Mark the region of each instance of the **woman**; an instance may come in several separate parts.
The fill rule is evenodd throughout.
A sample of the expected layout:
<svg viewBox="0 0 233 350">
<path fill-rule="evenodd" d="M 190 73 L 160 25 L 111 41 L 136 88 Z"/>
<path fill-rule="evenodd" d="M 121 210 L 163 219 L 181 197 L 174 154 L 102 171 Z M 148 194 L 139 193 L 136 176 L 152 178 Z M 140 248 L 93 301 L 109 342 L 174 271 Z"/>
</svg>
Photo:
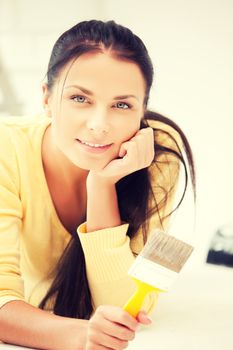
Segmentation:
<svg viewBox="0 0 233 350">
<path fill-rule="evenodd" d="M 134 336 L 139 323 L 150 324 L 148 314 L 156 304 L 156 295 L 150 295 L 144 305 L 144 310 L 134 319 L 121 308 L 135 289 L 134 283 L 127 275 L 127 271 L 142 248 L 151 229 L 160 228 L 167 230 L 168 219 L 175 205 L 173 200 L 181 162 L 185 166 L 186 176 L 185 192 L 187 184 L 187 172 L 181 149 L 185 149 L 189 162 L 192 179 L 194 179 L 194 171 L 190 147 L 182 131 L 170 120 L 146 109 L 153 77 L 153 68 L 146 49 L 141 40 L 128 29 L 112 22 L 93 21 L 81 22 L 63 34 L 55 44 L 48 67 L 47 82 L 43 87 L 43 98 L 45 115 L 37 118 L 11 118 L 2 122 L 0 128 L 1 158 L 0 185 L 0 339 L 5 342 L 44 349 L 123 349 Z"/>
</svg>

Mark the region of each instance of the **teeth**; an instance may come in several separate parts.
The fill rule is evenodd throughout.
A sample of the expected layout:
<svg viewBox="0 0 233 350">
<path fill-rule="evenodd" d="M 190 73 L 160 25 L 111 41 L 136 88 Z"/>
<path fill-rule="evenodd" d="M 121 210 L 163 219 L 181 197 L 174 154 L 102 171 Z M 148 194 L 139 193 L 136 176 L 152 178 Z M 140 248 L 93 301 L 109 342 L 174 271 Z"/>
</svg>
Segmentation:
<svg viewBox="0 0 233 350">
<path fill-rule="evenodd" d="M 106 145 L 95 144 L 81 141 L 81 143 L 89 146 L 98 148 L 99 147 L 105 147 Z"/>
</svg>

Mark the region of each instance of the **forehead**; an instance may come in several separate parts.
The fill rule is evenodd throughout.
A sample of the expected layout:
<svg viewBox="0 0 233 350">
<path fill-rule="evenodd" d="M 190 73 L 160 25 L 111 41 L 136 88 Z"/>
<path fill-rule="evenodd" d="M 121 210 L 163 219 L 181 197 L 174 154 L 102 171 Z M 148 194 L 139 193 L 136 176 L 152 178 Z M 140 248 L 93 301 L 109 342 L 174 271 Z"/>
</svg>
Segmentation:
<svg viewBox="0 0 233 350">
<path fill-rule="evenodd" d="M 90 53 L 84 54 L 67 64 L 61 72 L 60 79 L 63 83 L 62 85 L 65 86 L 77 84 L 85 87 L 93 91 L 101 89 L 112 93 L 115 91 L 118 93 L 130 93 L 145 94 L 146 84 L 142 73 L 138 65 L 131 61 L 114 57 L 108 53 Z"/>
</svg>

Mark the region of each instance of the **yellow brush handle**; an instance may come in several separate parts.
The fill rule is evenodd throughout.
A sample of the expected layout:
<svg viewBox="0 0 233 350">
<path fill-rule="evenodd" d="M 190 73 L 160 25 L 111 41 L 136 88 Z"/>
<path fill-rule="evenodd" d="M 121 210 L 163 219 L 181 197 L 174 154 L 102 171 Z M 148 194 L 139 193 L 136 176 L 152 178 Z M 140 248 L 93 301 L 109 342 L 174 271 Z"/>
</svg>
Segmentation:
<svg viewBox="0 0 233 350">
<path fill-rule="evenodd" d="M 136 318 L 137 315 L 141 309 L 143 302 L 147 294 L 153 291 L 159 291 L 158 289 L 143 282 L 134 278 L 133 278 L 137 285 L 137 288 L 135 292 L 132 296 L 124 306 L 123 309 L 129 313 L 131 315 Z"/>
</svg>

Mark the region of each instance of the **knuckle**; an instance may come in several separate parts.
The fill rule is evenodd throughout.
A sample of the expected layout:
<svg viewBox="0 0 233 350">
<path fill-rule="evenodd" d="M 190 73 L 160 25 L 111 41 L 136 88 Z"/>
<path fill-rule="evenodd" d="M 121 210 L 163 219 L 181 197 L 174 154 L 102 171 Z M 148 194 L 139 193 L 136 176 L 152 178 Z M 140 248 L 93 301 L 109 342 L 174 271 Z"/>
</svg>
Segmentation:
<svg viewBox="0 0 233 350">
<path fill-rule="evenodd" d="M 143 128 L 141 128 L 138 132 L 138 134 L 144 134 L 147 130 L 149 128 L 145 127 Z"/>
<path fill-rule="evenodd" d="M 148 127 L 140 129 L 140 134 L 145 135 L 145 134 L 149 134 L 153 133 L 153 128 L 151 127 Z"/>
<path fill-rule="evenodd" d="M 144 133 L 138 133 L 136 137 L 137 140 L 142 139 L 144 139 L 145 135 Z"/>
<path fill-rule="evenodd" d="M 128 320 L 128 314 L 123 310 L 121 310 L 121 315 L 120 313 L 121 321 L 125 324 L 126 324 Z"/>
<path fill-rule="evenodd" d="M 99 305 L 96 309 L 96 312 L 104 310 L 103 309 L 103 305 Z"/>
<path fill-rule="evenodd" d="M 127 341 L 132 340 L 133 340 L 135 336 L 134 332 L 126 329 L 121 331 L 119 337 L 120 335 L 120 338 Z"/>
<path fill-rule="evenodd" d="M 121 329 L 120 333 L 119 331 L 119 336 L 120 338 L 126 340 L 124 339 L 128 339 L 128 333 L 126 329 L 124 330 L 125 329 Z"/>
<path fill-rule="evenodd" d="M 135 139 L 130 141 L 130 145 L 132 148 L 135 147 L 133 148 L 137 147 L 137 141 Z"/>
<path fill-rule="evenodd" d="M 91 326 L 95 325 L 96 321 L 95 320 L 96 317 L 95 316 L 93 317 L 89 320 L 89 327 L 93 327 Z"/>
<path fill-rule="evenodd" d="M 116 341 L 114 345 L 115 349 L 119 350 L 124 349 L 128 346 L 128 341 L 124 341 L 120 340 L 118 341 Z"/>
<path fill-rule="evenodd" d="M 104 314 L 105 310 L 105 306 L 103 305 L 99 305 L 101 306 L 98 306 L 95 313 L 98 314 Z"/>
<path fill-rule="evenodd" d="M 128 341 L 123 341 L 122 344 L 122 349 L 124 349 L 128 347 Z"/>
<path fill-rule="evenodd" d="M 145 128 L 145 129 L 148 134 L 153 134 L 153 130 L 154 131 L 152 127 L 149 127 Z"/>
<path fill-rule="evenodd" d="M 135 339 L 135 332 L 130 332 L 130 336 L 128 340 L 132 340 L 131 341 Z"/>
</svg>

